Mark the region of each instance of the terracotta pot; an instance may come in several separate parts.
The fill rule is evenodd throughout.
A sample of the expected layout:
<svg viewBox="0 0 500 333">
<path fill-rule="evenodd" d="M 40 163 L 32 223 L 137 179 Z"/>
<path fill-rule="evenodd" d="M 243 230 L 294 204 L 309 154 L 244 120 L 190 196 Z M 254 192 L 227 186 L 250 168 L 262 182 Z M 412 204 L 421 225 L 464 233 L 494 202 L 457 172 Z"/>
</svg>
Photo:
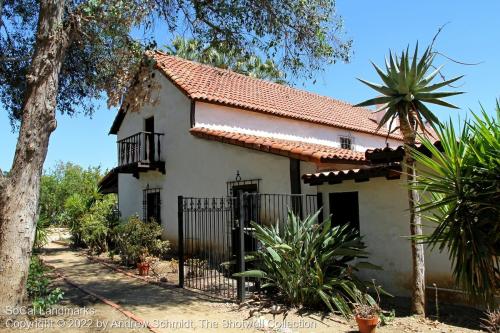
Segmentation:
<svg viewBox="0 0 500 333">
<path fill-rule="evenodd" d="M 149 274 L 149 270 L 150 266 L 149 263 L 145 262 L 141 262 L 143 263 L 138 263 L 137 266 L 139 273 L 139 275 L 143 276 L 147 276 Z"/>
<path fill-rule="evenodd" d="M 374 333 L 376 332 L 376 328 L 379 321 L 378 315 L 372 318 L 366 319 L 368 318 L 362 318 L 358 316 L 356 316 L 356 321 L 358 325 L 359 332 L 362 333 Z"/>
</svg>

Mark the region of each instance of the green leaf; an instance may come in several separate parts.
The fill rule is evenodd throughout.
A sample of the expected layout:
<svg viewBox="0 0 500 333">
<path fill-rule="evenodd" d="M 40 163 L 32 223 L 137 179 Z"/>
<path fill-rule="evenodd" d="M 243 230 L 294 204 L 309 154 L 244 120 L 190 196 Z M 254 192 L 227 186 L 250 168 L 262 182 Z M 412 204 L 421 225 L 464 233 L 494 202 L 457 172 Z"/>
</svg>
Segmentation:
<svg viewBox="0 0 500 333">
<path fill-rule="evenodd" d="M 281 262 L 281 258 L 277 252 L 271 247 L 266 247 L 266 249 L 271 255 L 276 262 Z"/>
<path fill-rule="evenodd" d="M 384 95 L 389 96 L 390 96 L 396 93 L 393 89 L 380 85 L 375 84 L 365 80 L 361 79 L 358 78 L 359 81 L 367 85 L 378 92 Z"/>
<path fill-rule="evenodd" d="M 383 104 L 388 103 L 394 99 L 392 96 L 385 96 L 381 97 L 378 97 L 364 101 L 364 102 L 354 105 L 354 107 L 359 107 L 375 105 Z"/>
<path fill-rule="evenodd" d="M 266 278 L 267 276 L 268 275 L 264 272 L 260 270 L 250 270 L 243 272 L 239 273 L 235 273 L 231 276 L 236 277 L 242 277 L 261 278 Z"/>
</svg>

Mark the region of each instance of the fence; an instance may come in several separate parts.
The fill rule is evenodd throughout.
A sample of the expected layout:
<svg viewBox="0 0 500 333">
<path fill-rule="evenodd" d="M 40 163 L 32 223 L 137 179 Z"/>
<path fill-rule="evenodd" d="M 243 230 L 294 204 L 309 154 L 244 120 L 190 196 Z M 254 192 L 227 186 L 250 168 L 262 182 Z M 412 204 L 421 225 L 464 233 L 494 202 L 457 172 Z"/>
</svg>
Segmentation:
<svg viewBox="0 0 500 333">
<path fill-rule="evenodd" d="M 248 292 L 257 292 L 260 283 L 254 279 L 234 278 L 233 273 L 245 271 L 245 254 L 258 249 L 258 245 L 252 236 L 251 221 L 264 225 L 286 223 L 288 209 L 302 216 L 310 215 L 318 209 L 317 195 L 264 194 L 256 193 L 241 193 L 237 196 L 233 197 L 203 198 L 178 196 L 179 281 L 180 286 L 199 290 L 210 295 L 227 299 L 236 299 L 242 301 Z"/>
</svg>

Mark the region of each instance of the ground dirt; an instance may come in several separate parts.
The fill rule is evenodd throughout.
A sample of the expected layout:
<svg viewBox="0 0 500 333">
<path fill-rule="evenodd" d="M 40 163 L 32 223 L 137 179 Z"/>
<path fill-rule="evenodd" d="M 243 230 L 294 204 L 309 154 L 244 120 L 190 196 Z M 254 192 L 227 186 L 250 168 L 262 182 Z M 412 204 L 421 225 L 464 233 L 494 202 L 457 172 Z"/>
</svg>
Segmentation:
<svg viewBox="0 0 500 333">
<path fill-rule="evenodd" d="M 89 260 L 84 251 L 74 251 L 63 245 L 51 243 L 41 255 L 45 263 L 55 268 L 55 273 L 60 273 L 70 281 L 117 304 L 122 308 L 158 327 L 157 332 L 334 332 L 357 332 L 356 324 L 353 320 L 347 321 L 341 317 L 331 315 L 325 316 L 320 313 L 306 313 L 294 310 L 273 315 L 271 309 L 265 308 L 259 312 L 255 306 L 248 305 L 240 306 L 236 304 L 207 297 L 202 294 L 178 288 L 170 281 L 160 286 L 147 283 L 144 281 L 116 271 L 96 260 Z M 1 332 L 89 332 L 148 332 L 148 330 L 112 307 L 70 285 L 60 277 L 54 283 L 66 292 L 61 308 L 69 312 L 81 311 L 78 315 L 54 315 L 40 318 L 18 317 L 16 322 L 3 320 L 0 324 Z M 382 306 L 387 309 L 396 309 L 396 317 L 390 324 L 376 329 L 379 333 L 406 332 L 477 332 L 479 326 L 478 319 L 482 313 L 470 308 L 446 305 L 440 305 L 440 321 L 416 318 L 408 316 L 407 299 L 383 300 Z M 429 314 L 434 315 L 436 310 L 429 308 Z M 33 327 L 25 329 L 29 323 Z M 11 327 L 15 324 L 23 327 Z M 136 270 L 129 270 L 130 274 Z M 85 307 L 87 312 L 81 310 Z"/>
</svg>

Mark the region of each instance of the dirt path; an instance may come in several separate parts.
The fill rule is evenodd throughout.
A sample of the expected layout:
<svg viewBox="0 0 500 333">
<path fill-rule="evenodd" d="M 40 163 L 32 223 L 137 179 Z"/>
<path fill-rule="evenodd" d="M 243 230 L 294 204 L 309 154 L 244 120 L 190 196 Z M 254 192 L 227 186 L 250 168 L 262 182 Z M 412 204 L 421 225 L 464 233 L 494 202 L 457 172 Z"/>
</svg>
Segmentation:
<svg viewBox="0 0 500 333">
<path fill-rule="evenodd" d="M 343 318 L 337 317 L 321 318 L 316 315 L 299 316 L 296 312 L 289 312 L 285 318 L 281 315 L 274 316 L 266 314 L 249 318 L 249 309 L 239 309 L 237 305 L 214 300 L 186 290 L 175 288 L 164 288 L 146 283 L 141 280 L 116 272 L 97 262 L 88 260 L 82 253 L 72 251 L 61 245 L 51 243 L 41 257 L 49 265 L 53 266 L 68 279 L 83 288 L 115 303 L 130 314 L 141 318 L 157 327 L 157 332 L 324 332 L 357 332 L 354 321 L 346 322 Z M 149 330 L 112 307 L 68 284 L 61 279 L 58 283 L 65 292 L 65 298 L 62 308 L 72 310 L 86 308 L 87 312 L 74 315 L 69 314 L 52 316 L 35 321 L 31 320 L 33 326 L 27 329 L 28 321 L 21 327 L 0 327 L 0 331 L 11 332 L 21 331 L 36 332 L 40 331 L 49 332 L 149 332 Z M 411 317 L 398 318 L 390 325 L 378 328 L 377 332 L 383 333 L 402 332 L 473 332 L 475 331 L 428 321 L 421 321 Z"/>
<path fill-rule="evenodd" d="M 273 320 L 272 315 L 268 318 L 251 318 L 246 320 L 249 311 L 239 311 L 235 304 L 215 300 L 186 290 L 175 288 L 168 289 L 146 283 L 142 281 L 116 272 L 96 262 L 89 261 L 85 256 L 70 250 L 61 245 L 52 243 L 42 257 L 47 264 L 53 266 L 66 277 L 78 285 L 110 300 L 118 304 L 122 307 L 158 327 L 159 332 L 191 332 L 195 331 L 218 332 L 262 332 L 267 322 Z M 326 328 L 329 332 L 336 331 L 348 331 L 351 327 L 334 322 L 322 323 L 313 318 L 304 318 L 289 315 L 285 321 L 299 328 L 307 327 L 319 332 Z M 278 316 L 274 319 L 281 324 L 282 316 Z M 292 329 L 295 332 L 305 330 Z M 287 330 L 280 330 L 284 332 L 290 332 Z"/>
</svg>

